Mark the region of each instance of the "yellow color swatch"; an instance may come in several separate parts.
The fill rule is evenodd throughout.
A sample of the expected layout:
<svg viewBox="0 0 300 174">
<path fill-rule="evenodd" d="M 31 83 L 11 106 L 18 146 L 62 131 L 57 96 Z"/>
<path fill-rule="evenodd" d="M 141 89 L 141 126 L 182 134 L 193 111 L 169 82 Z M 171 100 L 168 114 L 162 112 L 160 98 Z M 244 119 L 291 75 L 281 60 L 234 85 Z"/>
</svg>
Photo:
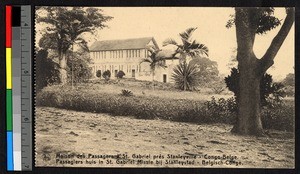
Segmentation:
<svg viewBox="0 0 300 174">
<path fill-rule="evenodd" d="M 10 48 L 6 48 L 6 88 L 8 89 L 12 89 L 12 49 Z"/>
</svg>

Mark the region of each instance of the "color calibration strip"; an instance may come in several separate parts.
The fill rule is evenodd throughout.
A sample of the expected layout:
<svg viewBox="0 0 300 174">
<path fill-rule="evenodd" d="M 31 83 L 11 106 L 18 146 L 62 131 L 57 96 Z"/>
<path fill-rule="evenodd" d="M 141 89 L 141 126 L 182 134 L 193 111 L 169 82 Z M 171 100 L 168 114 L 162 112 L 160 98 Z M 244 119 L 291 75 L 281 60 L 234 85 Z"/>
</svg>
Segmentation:
<svg viewBox="0 0 300 174">
<path fill-rule="evenodd" d="M 12 65 L 12 6 L 6 6 L 6 118 L 7 138 L 7 169 L 8 171 L 12 171 L 14 170 L 13 151 L 13 131 L 12 120 L 13 122 L 12 115 Z"/>
<path fill-rule="evenodd" d="M 31 10 L 30 6 L 6 6 L 6 103 L 7 147 L 7 171 L 15 171 L 32 170 L 32 145 L 31 116 L 32 118 L 31 98 L 32 94 L 31 89 Z"/>
</svg>

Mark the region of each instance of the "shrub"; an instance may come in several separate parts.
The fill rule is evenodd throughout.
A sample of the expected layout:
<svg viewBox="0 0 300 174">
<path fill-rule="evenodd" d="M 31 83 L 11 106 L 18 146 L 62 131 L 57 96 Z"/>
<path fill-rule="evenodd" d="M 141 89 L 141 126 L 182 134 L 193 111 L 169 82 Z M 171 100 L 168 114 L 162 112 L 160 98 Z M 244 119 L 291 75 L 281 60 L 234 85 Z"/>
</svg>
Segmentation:
<svg viewBox="0 0 300 174">
<path fill-rule="evenodd" d="M 41 50 L 37 52 L 36 57 L 36 90 L 39 91 L 45 87 L 49 85 L 55 84 L 55 83 L 59 82 L 59 67 L 52 59 L 48 58 L 48 52 L 45 50 Z"/>
<path fill-rule="evenodd" d="M 105 70 L 107 71 L 104 71 L 102 75 L 104 79 L 105 78 L 107 80 L 109 80 L 111 76 L 111 72 L 109 70 Z"/>
<path fill-rule="evenodd" d="M 262 124 L 264 129 L 272 129 L 285 131 L 289 131 L 291 132 L 295 130 L 295 109 L 294 105 L 288 106 L 290 105 L 282 104 L 282 105 L 271 108 L 273 109 L 263 108 L 261 114 Z"/>
<path fill-rule="evenodd" d="M 87 82 L 92 76 L 91 68 L 89 67 L 89 63 L 85 60 L 81 59 L 76 53 L 73 53 L 77 55 L 75 56 L 69 61 L 67 61 L 67 67 L 68 79 L 71 84 L 73 79 L 73 82 L 78 83 Z"/>
<path fill-rule="evenodd" d="M 124 78 L 122 77 L 126 75 L 125 74 L 121 69 L 117 74 L 117 78 Z"/>
<path fill-rule="evenodd" d="M 96 75 L 96 77 L 100 78 L 101 76 L 101 70 L 97 70 Z"/>
<path fill-rule="evenodd" d="M 271 75 L 269 74 L 265 74 L 261 80 L 260 87 L 260 94 L 261 106 L 266 106 L 270 104 L 269 101 L 280 103 L 282 99 L 285 95 L 284 86 L 282 83 L 273 83 L 273 80 Z M 238 69 L 234 68 L 231 69 L 231 73 L 229 76 L 225 77 L 225 82 L 228 89 L 234 93 L 234 94 L 236 98 L 239 94 L 239 74 Z M 274 99 L 275 101 L 271 100 Z M 273 95 L 273 99 L 272 97 Z"/>
<path fill-rule="evenodd" d="M 236 114 L 231 110 L 235 110 L 236 104 L 235 106 L 234 98 L 226 99 L 218 99 L 212 98 L 212 100 L 207 102 L 184 99 L 171 99 L 155 97 L 139 96 L 135 96 L 127 97 L 119 94 L 97 93 L 90 93 L 86 91 L 71 90 L 67 87 L 57 86 L 50 86 L 37 93 L 36 102 L 37 106 L 43 106 L 54 107 L 72 110 L 101 113 L 109 113 L 113 115 L 130 116 L 141 119 L 152 119 L 157 118 L 174 121 L 197 123 L 222 123 L 233 124 L 236 119 Z M 294 109 L 293 105 L 290 106 L 284 105 L 283 106 L 270 109 L 263 108 L 262 113 L 262 120 L 264 128 L 280 130 L 293 131 L 294 129 Z"/>
<path fill-rule="evenodd" d="M 201 77 L 197 67 L 196 64 L 188 64 L 185 62 L 183 62 L 176 66 L 173 71 L 172 78 L 175 82 L 175 86 L 179 89 L 184 90 L 196 90 L 200 83 L 200 77 Z"/>
<path fill-rule="evenodd" d="M 134 94 L 129 90 L 123 89 L 121 92 L 122 97 L 123 96 L 128 96 L 126 97 L 131 96 Z"/>
</svg>

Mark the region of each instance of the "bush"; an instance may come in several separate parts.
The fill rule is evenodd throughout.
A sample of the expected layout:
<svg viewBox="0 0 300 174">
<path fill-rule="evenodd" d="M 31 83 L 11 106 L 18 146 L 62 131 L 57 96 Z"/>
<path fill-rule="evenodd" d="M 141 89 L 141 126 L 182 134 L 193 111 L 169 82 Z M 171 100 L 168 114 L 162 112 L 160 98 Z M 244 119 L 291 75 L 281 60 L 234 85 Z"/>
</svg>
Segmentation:
<svg viewBox="0 0 300 174">
<path fill-rule="evenodd" d="M 131 96 L 134 94 L 129 90 L 123 89 L 121 92 L 122 97 L 123 96 L 128 96 L 126 97 Z"/>
<path fill-rule="evenodd" d="M 107 71 L 104 71 L 102 76 L 104 77 L 102 78 L 106 78 L 104 79 L 109 80 L 111 76 L 111 72 L 109 70 L 105 70 Z"/>
<path fill-rule="evenodd" d="M 288 131 L 293 132 L 295 129 L 295 109 L 294 105 L 290 105 L 282 104 L 282 105 L 271 108 L 273 109 L 263 108 L 261 114 L 262 124 L 264 129 L 273 129 L 277 130 Z"/>
<path fill-rule="evenodd" d="M 69 83 L 72 83 L 72 79 L 74 83 L 78 83 L 87 82 L 92 76 L 91 68 L 89 67 L 89 63 L 85 60 L 82 59 L 78 57 L 80 55 L 78 55 L 75 53 L 73 53 L 77 55 L 75 56 L 69 61 L 67 61 L 67 70 Z"/>
<path fill-rule="evenodd" d="M 126 75 L 125 74 L 122 70 L 117 73 L 117 78 L 124 78 L 122 77 Z"/>
<path fill-rule="evenodd" d="M 228 99 L 226 100 L 221 98 L 217 100 L 213 97 L 211 101 L 206 102 L 183 99 L 176 99 L 178 100 L 164 98 L 140 96 L 134 96 L 128 97 L 116 94 L 100 93 L 90 93 L 85 91 L 71 90 L 66 87 L 60 87 L 52 86 L 54 87 L 44 89 L 37 94 L 36 102 L 37 106 L 47 106 L 80 111 L 102 113 L 109 113 L 113 115 L 130 116 L 141 119 L 152 119 L 157 118 L 175 121 L 198 123 L 222 123 L 233 124 L 236 119 L 236 115 L 234 112 L 236 106 L 233 98 Z M 265 109 L 262 112 L 262 120 L 264 128 L 282 130 L 293 131 L 294 129 L 293 125 L 294 121 L 294 107 L 284 105 L 279 108 Z"/>
<path fill-rule="evenodd" d="M 48 52 L 45 50 L 41 50 L 37 52 L 36 57 L 36 90 L 39 91 L 45 87 L 59 82 L 59 67 L 52 59 L 48 58 Z"/>
<path fill-rule="evenodd" d="M 273 83 L 273 80 L 271 75 L 269 74 L 265 74 L 261 80 L 260 85 L 260 94 L 261 106 L 267 106 L 273 103 L 269 103 L 272 102 L 280 103 L 285 95 L 284 86 L 282 83 Z M 239 94 L 239 74 L 238 69 L 234 68 L 231 69 L 231 73 L 229 76 L 225 77 L 225 82 L 228 89 L 234 93 L 234 94 L 236 98 Z"/>
<path fill-rule="evenodd" d="M 96 77 L 100 78 L 101 76 L 101 70 L 97 70 L 96 75 Z"/>
<path fill-rule="evenodd" d="M 185 62 L 183 63 L 181 63 L 175 67 L 173 71 L 172 78 L 175 82 L 175 86 L 179 89 L 184 90 L 188 90 L 193 91 L 191 90 L 196 90 L 200 83 L 201 79 L 200 80 L 201 75 L 199 72 L 197 67 L 196 64 L 188 64 Z"/>
</svg>

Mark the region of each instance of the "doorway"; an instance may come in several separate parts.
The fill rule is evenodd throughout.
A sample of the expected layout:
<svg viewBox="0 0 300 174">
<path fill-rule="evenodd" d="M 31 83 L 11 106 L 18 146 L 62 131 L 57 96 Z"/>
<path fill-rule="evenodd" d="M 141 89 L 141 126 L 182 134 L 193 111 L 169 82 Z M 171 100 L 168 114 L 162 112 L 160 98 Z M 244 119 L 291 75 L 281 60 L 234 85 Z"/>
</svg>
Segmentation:
<svg viewBox="0 0 300 174">
<path fill-rule="evenodd" d="M 167 81 L 167 75 L 165 74 L 163 74 L 163 82 L 166 83 Z"/>
</svg>

